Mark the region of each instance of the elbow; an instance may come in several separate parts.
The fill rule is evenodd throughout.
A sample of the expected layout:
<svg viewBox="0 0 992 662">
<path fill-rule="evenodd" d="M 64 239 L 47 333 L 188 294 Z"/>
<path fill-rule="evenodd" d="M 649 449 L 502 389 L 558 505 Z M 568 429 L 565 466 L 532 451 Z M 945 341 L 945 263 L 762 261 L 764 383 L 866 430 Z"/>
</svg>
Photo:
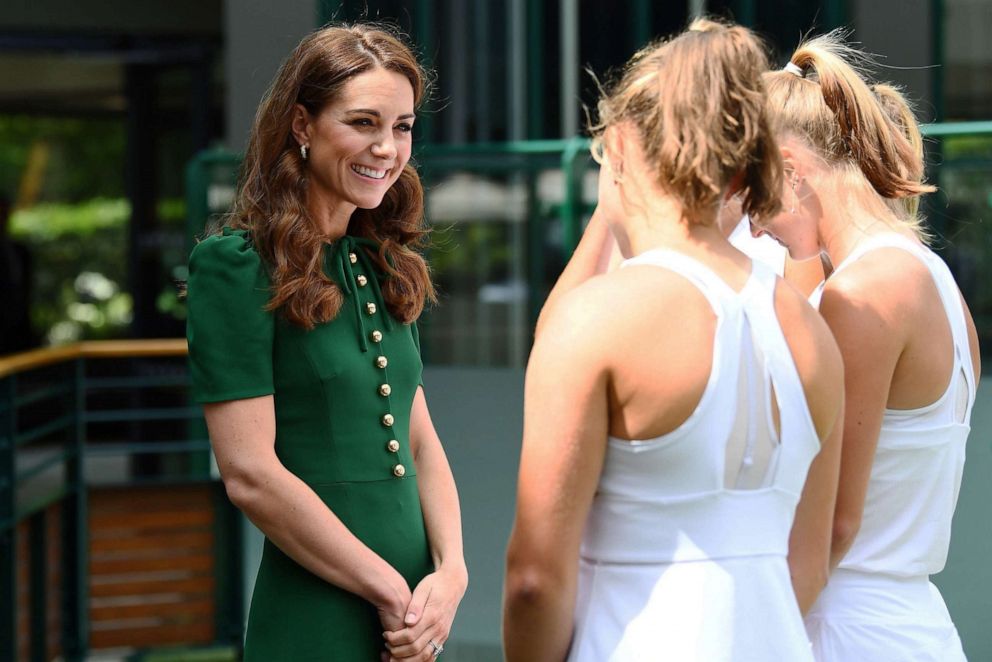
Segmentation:
<svg viewBox="0 0 992 662">
<path fill-rule="evenodd" d="M 831 547 L 831 557 L 838 561 L 850 548 L 860 528 L 861 522 L 861 518 L 860 514 L 852 515 L 841 513 L 837 513 L 834 520 L 832 532 Z"/>
<path fill-rule="evenodd" d="M 222 478 L 226 493 L 232 504 L 251 518 L 258 505 L 264 502 L 263 485 L 265 484 L 256 471 L 252 471 L 244 467 L 236 467 L 224 472 Z"/>
<path fill-rule="evenodd" d="M 559 593 L 560 585 L 557 575 L 548 565 L 532 561 L 515 560 L 511 557 L 508 561 L 505 580 L 504 593 L 505 606 L 507 611 L 539 609 L 551 599 Z"/>
</svg>

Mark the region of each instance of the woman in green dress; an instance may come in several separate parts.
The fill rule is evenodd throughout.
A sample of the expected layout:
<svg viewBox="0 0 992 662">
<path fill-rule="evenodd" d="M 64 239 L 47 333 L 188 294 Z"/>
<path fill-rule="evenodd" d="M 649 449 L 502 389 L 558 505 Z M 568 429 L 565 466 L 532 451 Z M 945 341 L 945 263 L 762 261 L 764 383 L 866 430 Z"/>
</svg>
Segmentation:
<svg viewBox="0 0 992 662">
<path fill-rule="evenodd" d="M 425 261 L 415 250 L 424 236 L 422 186 L 409 162 L 414 114 L 424 94 L 426 76 L 408 47 L 394 34 L 378 25 L 328 27 L 305 38 L 281 67 L 258 112 L 247 149 L 239 192 L 228 226 L 199 243 L 190 257 L 188 338 L 195 396 L 203 405 L 213 447 L 229 497 L 265 534 L 264 550 L 252 599 L 245 646 L 245 660 L 427 660 L 439 655 L 467 584 L 457 495 L 452 475 L 429 415 L 423 392 L 416 320 L 434 293 Z"/>
</svg>

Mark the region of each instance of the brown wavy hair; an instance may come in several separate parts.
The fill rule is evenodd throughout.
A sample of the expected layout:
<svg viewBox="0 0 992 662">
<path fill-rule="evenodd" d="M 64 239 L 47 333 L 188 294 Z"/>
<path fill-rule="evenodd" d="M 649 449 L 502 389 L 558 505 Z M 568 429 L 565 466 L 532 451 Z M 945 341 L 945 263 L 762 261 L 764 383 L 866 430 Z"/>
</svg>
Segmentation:
<svg viewBox="0 0 992 662">
<path fill-rule="evenodd" d="M 918 131 L 914 118 L 910 126 L 903 126 L 894 121 L 859 70 L 860 64 L 868 58 L 844 42 L 845 32 L 836 30 L 801 43 L 790 59 L 797 72 L 781 70 L 767 73 L 766 78 L 770 118 L 778 135 L 793 135 L 810 147 L 836 172 L 844 177 L 847 191 L 871 190 L 885 200 L 890 210 L 894 208 L 888 201 L 919 197 L 937 189 L 923 181 L 924 168 L 922 150 L 913 140 L 911 130 Z M 899 213 L 897 218 L 924 240 L 927 236 L 918 218 Z"/>
<path fill-rule="evenodd" d="M 701 218 L 717 208 L 732 178 L 743 172 L 741 194 L 744 212 L 754 217 L 774 216 L 781 206 L 782 162 L 765 111 L 765 92 L 762 75 L 768 68 L 767 52 L 759 38 L 747 28 L 706 19 L 696 19 L 686 31 L 668 41 L 655 42 L 638 52 L 627 64 L 617 84 L 602 97 L 598 105 L 599 122 L 590 129 L 597 143 L 604 141 L 607 127 L 629 121 L 636 127 L 644 153 L 662 189 L 680 199 L 687 219 Z"/>
<path fill-rule="evenodd" d="M 356 75 L 379 68 L 400 73 L 411 82 L 416 107 L 420 106 L 427 93 L 430 78 L 401 36 L 390 27 L 378 24 L 353 24 L 326 27 L 306 36 L 283 63 L 257 110 L 243 163 L 237 198 L 226 225 L 247 230 L 254 246 L 270 271 L 272 295 L 267 309 L 280 311 L 292 322 L 309 329 L 336 316 L 344 300 L 342 290 L 323 272 L 324 237 L 320 234 L 307 209 L 308 172 L 291 129 L 295 104 L 301 104 L 314 117 L 337 98 L 345 84 Z M 389 313 L 405 323 L 417 319 L 427 302 L 437 301 L 426 260 L 418 251 L 426 242 L 423 189 L 416 169 L 409 162 L 376 209 L 357 209 L 350 219 L 347 234 L 372 239 L 380 244 L 379 252 L 369 251 L 379 268 L 388 275 L 381 288 Z"/>
</svg>

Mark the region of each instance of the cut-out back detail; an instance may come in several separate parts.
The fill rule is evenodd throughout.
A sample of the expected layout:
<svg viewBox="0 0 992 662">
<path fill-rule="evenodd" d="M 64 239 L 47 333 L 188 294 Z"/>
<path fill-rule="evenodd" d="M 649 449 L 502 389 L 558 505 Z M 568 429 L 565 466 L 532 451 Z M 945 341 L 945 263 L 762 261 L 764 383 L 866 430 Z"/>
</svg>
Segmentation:
<svg viewBox="0 0 992 662">
<path fill-rule="evenodd" d="M 716 316 L 711 373 L 696 410 L 675 430 L 653 439 L 632 442 L 611 437 L 584 532 L 570 662 L 664 658 L 724 662 L 744 659 L 813 662 L 790 580 L 786 556 L 794 514 L 810 464 L 820 447 L 796 367 L 775 313 L 774 296 L 777 278 L 767 266 L 755 262 L 746 285 L 737 293 L 706 266 L 680 253 L 653 250 L 624 263 L 656 266 L 682 275 L 705 296 Z"/>
</svg>

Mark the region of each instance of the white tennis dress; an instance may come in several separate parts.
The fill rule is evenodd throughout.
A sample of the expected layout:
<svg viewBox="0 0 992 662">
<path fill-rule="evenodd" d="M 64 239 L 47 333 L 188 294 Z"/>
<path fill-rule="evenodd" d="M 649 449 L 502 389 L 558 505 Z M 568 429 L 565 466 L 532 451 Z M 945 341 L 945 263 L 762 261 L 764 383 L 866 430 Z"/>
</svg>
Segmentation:
<svg viewBox="0 0 992 662">
<path fill-rule="evenodd" d="M 609 437 L 603 470 L 586 525 L 581 553 L 574 635 L 568 660 L 575 662 L 671 660 L 680 662 L 805 661 L 813 659 L 791 583 L 786 558 L 794 513 L 810 464 L 820 447 L 800 379 L 774 310 L 775 274 L 756 261 L 746 285 L 738 294 L 703 264 L 673 251 L 655 250 L 626 261 L 627 265 L 654 265 L 682 274 L 706 296 L 717 318 L 711 375 L 695 412 L 675 431 L 654 439 L 631 441 Z M 773 399 L 781 416 L 777 426 L 771 404 Z"/>
<path fill-rule="evenodd" d="M 924 247 L 897 234 L 882 234 L 865 240 L 834 270 L 835 274 L 873 249 L 888 247 L 903 249 L 927 265 L 939 292 L 953 336 L 954 366 L 950 383 L 942 396 L 933 404 L 914 410 L 886 410 L 871 471 L 861 527 L 854 542 L 805 620 L 817 660 L 821 662 L 842 662 L 868 660 L 875 662 L 953 662 L 965 659 L 957 632 L 938 591 L 928 578 L 943 569 L 947 557 L 952 519 L 960 487 L 970 420 L 976 389 L 964 311 L 952 274 L 941 259 Z"/>
</svg>

